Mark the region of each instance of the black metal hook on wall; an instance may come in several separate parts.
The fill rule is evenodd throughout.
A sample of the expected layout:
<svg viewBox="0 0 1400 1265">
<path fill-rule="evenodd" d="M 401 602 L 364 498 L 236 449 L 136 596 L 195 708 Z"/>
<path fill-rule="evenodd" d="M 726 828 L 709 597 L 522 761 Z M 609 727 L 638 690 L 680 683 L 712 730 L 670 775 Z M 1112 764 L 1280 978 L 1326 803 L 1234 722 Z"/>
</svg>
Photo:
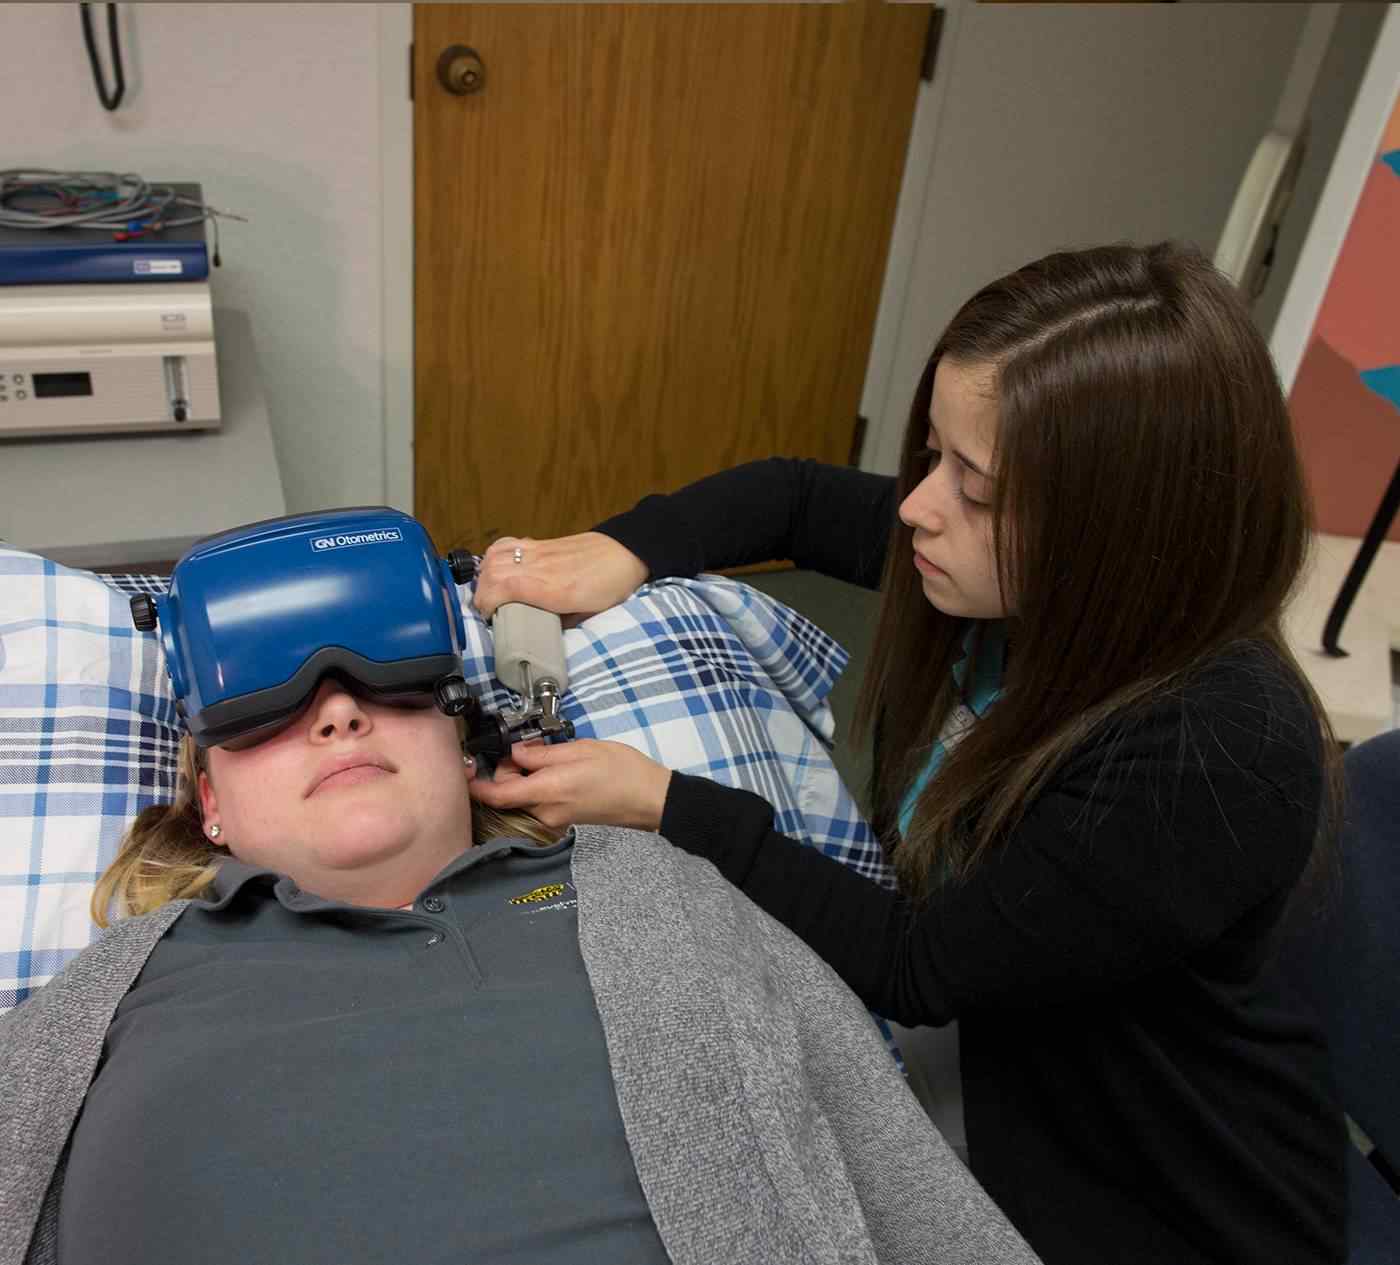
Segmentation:
<svg viewBox="0 0 1400 1265">
<path fill-rule="evenodd" d="M 107 3 L 109 49 L 114 81 L 113 89 L 109 94 L 97 52 L 89 3 L 82 3 L 79 7 L 85 43 L 99 100 L 107 110 L 114 111 L 121 103 L 126 88 L 119 41 L 116 3 Z"/>
</svg>

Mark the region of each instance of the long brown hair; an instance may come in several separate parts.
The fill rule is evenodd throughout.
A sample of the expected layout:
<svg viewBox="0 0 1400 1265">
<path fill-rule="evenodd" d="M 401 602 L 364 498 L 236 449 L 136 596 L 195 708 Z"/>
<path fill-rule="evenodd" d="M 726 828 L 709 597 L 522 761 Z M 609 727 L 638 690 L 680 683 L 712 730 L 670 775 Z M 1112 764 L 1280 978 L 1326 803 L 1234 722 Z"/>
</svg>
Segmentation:
<svg viewBox="0 0 1400 1265">
<path fill-rule="evenodd" d="M 1272 650 L 1318 718 L 1327 762 L 1323 841 L 1339 805 L 1340 778 L 1330 726 L 1280 630 L 1281 613 L 1306 561 L 1310 526 L 1308 502 L 1287 408 L 1267 348 L 1236 292 L 1197 250 L 1169 242 L 1146 247 L 1123 245 L 1052 254 L 985 286 L 959 310 L 929 357 L 911 407 L 897 488 L 901 501 L 919 481 L 935 372 L 942 361 L 994 370 L 999 416 L 992 506 L 994 547 L 1012 649 L 998 700 L 958 742 L 920 795 L 905 839 L 892 843 L 894 815 L 957 701 L 951 670 L 969 624 L 932 608 L 911 565 L 912 529 L 896 521 L 889 540 L 874 649 L 856 717 L 860 732 L 874 727 L 881 753 L 872 782 L 876 826 L 891 848 L 903 888 L 916 897 L 928 892 L 931 870 L 963 875 L 1009 832 L 1067 754 L 1092 734 L 1124 720 L 1231 644 L 1248 638 Z"/>
<path fill-rule="evenodd" d="M 171 803 L 149 806 L 136 816 L 124 836 L 115 859 L 98 880 L 89 906 L 96 925 L 107 927 L 109 911 L 122 918 L 151 911 L 172 900 L 197 897 L 211 884 L 226 853 L 205 835 L 198 793 L 198 775 L 207 771 L 206 754 L 186 735 L 180 743 L 175 797 Z M 505 836 L 530 838 L 542 844 L 555 842 L 564 834 L 544 825 L 530 814 L 499 811 L 473 800 L 471 804 L 472 838 L 478 843 Z"/>
</svg>

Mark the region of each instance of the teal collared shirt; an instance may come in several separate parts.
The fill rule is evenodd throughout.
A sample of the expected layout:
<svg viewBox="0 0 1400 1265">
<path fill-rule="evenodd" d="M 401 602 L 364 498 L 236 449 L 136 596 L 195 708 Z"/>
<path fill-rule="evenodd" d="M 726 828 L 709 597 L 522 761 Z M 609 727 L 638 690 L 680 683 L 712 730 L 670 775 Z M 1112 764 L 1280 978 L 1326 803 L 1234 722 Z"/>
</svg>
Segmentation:
<svg viewBox="0 0 1400 1265">
<path fill-rule="evenodd" d="M 1001 692 L 1004 676 L 1006 652 L 1006 630 L 1004 621 L 973 621 L 962 640 L 962 656 L 951 668 L 958 687 L 962 706 L 966 707 L 974 719 L 983 716 Z M 901 804 L 898 821 L 901 836 L 907 835 L 919 796 L 932 778 L 949 750 L 952 731 L 946 724 L 923 768 L 911 784 Z M 950 723 L 958 726 L 958 733 L 966 722 L 960 707 L 950 714 Z M 982 638 L 973 663 L 973 680 L 967 681 L 968 666 L 979 632 Z"/>
</svg>

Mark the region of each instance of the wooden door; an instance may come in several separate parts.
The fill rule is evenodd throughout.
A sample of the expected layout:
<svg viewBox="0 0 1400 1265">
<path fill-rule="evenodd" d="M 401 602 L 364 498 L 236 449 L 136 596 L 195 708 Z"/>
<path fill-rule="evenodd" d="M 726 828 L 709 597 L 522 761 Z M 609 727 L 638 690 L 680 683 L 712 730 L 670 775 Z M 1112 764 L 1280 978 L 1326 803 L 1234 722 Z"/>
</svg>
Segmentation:
<svg viewBox="0 0 1400 1265">
<path fill-rule="evenodd" d="M 579 531 L 641 498 L 752 458 L 782 453 L 848 461 L 931 16 L 928 6 L 850 0 L 837 4 L 420 4 L 415 6 L 415 508 L 440 548 L 481 549 L 499 534 L 549 536 Z M 436 79 L 440 53 L 453 44 L 476 50 L 486 70 L 482 91 L 454 97 Z"/>
</svg>

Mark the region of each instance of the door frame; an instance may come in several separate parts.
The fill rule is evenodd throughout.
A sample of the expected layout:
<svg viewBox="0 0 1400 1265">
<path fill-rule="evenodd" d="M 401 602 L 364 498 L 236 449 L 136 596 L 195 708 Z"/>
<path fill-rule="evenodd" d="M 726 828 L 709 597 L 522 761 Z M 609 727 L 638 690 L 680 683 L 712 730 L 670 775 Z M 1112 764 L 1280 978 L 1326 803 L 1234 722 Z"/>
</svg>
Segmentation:
<svg viewBox="0 0 1400 1265">
<path fill-rule="evenodd" d="M 945 14 L 931 80 L 919 86 L 902 179 L 861 400 L 861 414 L 869 420 L 859 465 L 866 472 L 897 475 L 902 443 L 916 381 L 896 382 L 895 365 L 911 300 L 918 301 L 921 295 L 911 293 L 915 257 L 927 232 L 924 210 L 933 171 L 938 136 L 948 85 L 952 77 L 964 8 L 978 0 L 935 0 Z"/>
<path fill-rule="evenodd" d="M 414 36 L 411 3 L 379 4 L 378 40 L 381 191 L 381 294 L 384 503 L 412 514 L 414 501 L 413 446 L 414 441 L 413 140 L 413 104 L 409 96 L 409 50 Z M 906 391 L 892 399 L 893 367 L 907 308 L 914 255 L 918 247 L 926 193 L 933 164 L 937 129 L 965 0 L 940 0 L 945 16 L 937 69 L 932 82 L 920 83 L 861 398 L 861 413 L 869 419 L 860 462 L 862 469 L 894 474 L 907 411 Z"/>
<path fill-rule="evenodd" d="M 410 96 L 410 52 L 413 36 L 413 16 L 411 3 L 382 3 L 377 5 L 378 15 L 381 294 L 383 438 L 384 503 L 412 515 L 414 506 L 414 297 L 413 274 L 414 198 L 413 163 L 413 103 Z"/>
</svg>

